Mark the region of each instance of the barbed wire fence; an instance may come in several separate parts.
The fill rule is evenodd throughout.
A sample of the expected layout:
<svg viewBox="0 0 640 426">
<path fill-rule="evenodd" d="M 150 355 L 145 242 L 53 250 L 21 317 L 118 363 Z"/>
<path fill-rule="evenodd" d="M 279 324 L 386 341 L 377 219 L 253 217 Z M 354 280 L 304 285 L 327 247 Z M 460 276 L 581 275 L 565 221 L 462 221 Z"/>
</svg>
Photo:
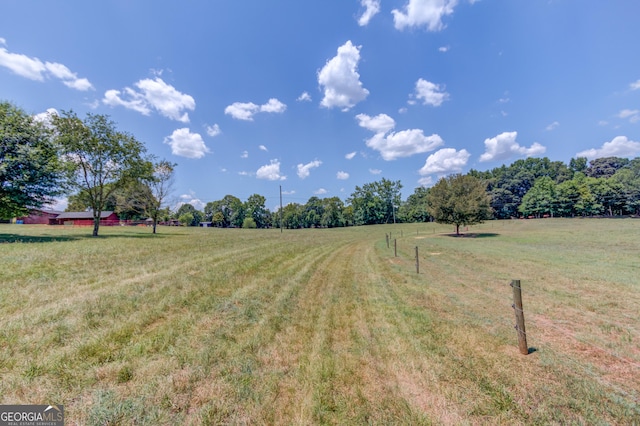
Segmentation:
<svg viewBox="0 0 640 426">
<path fill-rule="evenodd" d="M 511 306 L 505 303 L 506 297 L 500 297 L 498 293 L 483 291 L 472 285 L 465 285 L 465 289 L 468 289 L 495 304 L 505 305 L 505 313 L 510 307 L 515 314 L 516 324 L 505 317 L 491 318 L 490 321 L 498 320 L 498 322 L 515 330 L 518 337 L 519 349 L 522 354 L 530 354 L 540 349 L 527 346 L 527 339 L 528 335 L 524 326 L 525 312 L 527 310 L 526 321 L 536 330 L 541 330 L 547 327 L 569 340 L 586 346 L 596 352 L 610 357 L 633 369 L 636 376 L 640 375 L 640 363 L 632 359 L 622 356 L 611 350 L 586 340 L 578 338 L 574 333 L 554 323 L 557 319 L 550 318 L 543 323 L 537 320 L 548 316 L 533 309 L 523 308 L 522 295 L 522 285 L 520 280 L 512 280 L 511 284 L 505 281 L 505 289 L 512 287 L 515 295 L 516 289 L 520 294 L 519 304 L 514 300 Z M 402 240 L 398 241 L 398 235 L 401 239 L 405 231 L 399 230 L 395 238 L 391 232 L 385 234 L 387 248 L 394 249 L 394 258 L 408 259 L 412 257 L 415 262 L 416 274 L 420 275 L 420 260 L 423 260 L 423 270 L 422 274 L 426 274 L 424 266 L 428 263 L 429 258 L 424 254 L 420 258 L 420 244 L 405 244 Z M 564 361 L 571 364 L 574 369 L 578 369 L 583 373 L 603 385 L 608 386 L 619 394 L 636 399 L 636 403 L 640 404 L 640 401 L 637 396 L 615 384 L 605 380 L 586 364 L 572 357 L 564 357 Z M 527 288 L 525 295 L 525 300 L 530 299 L 544 300 L 548 295 L 541 294 L 535 290 Z M 423 235 L 435 235 L 435 227 L 428 230 L 423 231 Z M 635 411 L 640 412 L 640 405 L 635 405 Z M 420 236 L 420 229 L 416 229 L 416 236 Z M 412 256 L 406 254 L 412 252 L 416 254 Z M 522 323 L 518 320 L 519 315 L 522 319 Z M 536 337 L 532 337 L 528 340 L 533 341 Z M 394 244 L 390 244 L 392 237 Z M 551 349 L 555 352 L 555 348 L 549 347 Z"/>
</svg>

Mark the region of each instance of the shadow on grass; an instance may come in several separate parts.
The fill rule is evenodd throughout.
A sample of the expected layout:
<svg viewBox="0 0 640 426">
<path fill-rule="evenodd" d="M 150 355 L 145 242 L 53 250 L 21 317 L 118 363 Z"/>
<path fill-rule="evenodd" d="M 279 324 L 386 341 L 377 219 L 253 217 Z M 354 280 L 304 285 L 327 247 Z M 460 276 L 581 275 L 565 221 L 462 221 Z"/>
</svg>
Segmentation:
<svg viewBox="0 0 640 426">
<path fill-rule="evenodd" d="M 91 239 L 106 239 L 115 238 L 148 239 L 161 238 L 165 238 L 169 235 L 163 234 L 151 234 L 153 233 L 145 234 L 138 234 L 118 233 L 100 234 L 96 237 L 92 236 L 89 232 L 89 234 L 79 236 L 80 238 Z M 176 233 L 171 235 L 177 235 Z"/>
<path fill-rule="evenodd" d="M 460 238 L 489 238 L 496 237 L 500 236 L 500 234 L 494 233 L 464 233 L 458 234 L 452 233 L 450 234 L 445 234 L 446 236 Z"/>
<path fill-rule="evenodd" d="M 120 233 L 104 235 L 98 235 L 97 237 L 93 237 L 91 233 L 78 235 L 35 235 L 5 234 L 0 233 L 0 244 L 11 243 L 37 243 L 60 242 L 75 241 L 87 239 L 92 239 L 99 240 L 116 238 L 137 239 L 159 239 L 168 237 L 170 235 L 162 234 L 134 234 Z M 173 235 L 182 235 L 180 234 L 170 234 Z"/>
<path fill-rule="evenodd" d="M 64 236 L 42 235 L 35 236 L 15 234 L 0 234 L 0 244 L 7 243 L 37 243 L 56 242 L 60 242 L 77 240 L 83 237 L 77 236 Z"/>
</svg>

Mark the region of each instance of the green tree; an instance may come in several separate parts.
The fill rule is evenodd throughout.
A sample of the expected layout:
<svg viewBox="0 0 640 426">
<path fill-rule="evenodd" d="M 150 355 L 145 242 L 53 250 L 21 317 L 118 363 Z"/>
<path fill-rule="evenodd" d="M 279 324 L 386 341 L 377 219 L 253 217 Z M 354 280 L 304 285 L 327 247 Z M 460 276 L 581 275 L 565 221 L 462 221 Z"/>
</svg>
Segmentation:
<svg viewBox="0 0 640 426">
<path fill-rule="evenodd" d="M 556 204 L 557 200 L 556 191 L 556 184 L 549 176 L 543 176 L 535 181 L 534 185 L 524 196 L 518 210 L 526 216 L 535 215 L 537 218 L 547 214 L 553 217 L 556 212 Z"/>
<path fill-rule="evenodd" d="M 402 187 L 400 181 L 391 181 L 384 178 L 380 181 L 364 184 L 362 187 L 356 186 L 355 190 L 347 201 L 353 207 L 353 219 L 356 225 L 380 224 L 394 222 L 397 207 L 401 204 L 401 195 L 400 191 Z"/>
<path fill-rule="evenodd" d="M 628 163 L 624 168 L 620 169 L 612 176 L 611 181 L 620 185 L 623 201 L 623 213 L 640 215 L 640 158 L 635 158 Z"/>
<path fill-rule="evenodd" d="M 266 199 L 264 196 L 257 194 L 253 194 L 246 200 L 245 205 L 246 216 L 251 218 L 255 221 L 257 228 L 264 228 L 270 225 L 270 216 L 269 212 L 265 206 Z"/>
<path fill-rule="evenodd" d="M 140 220 L 148 217 L 147 211 L 151 208 L 151 204 L 154 203 L 154 198 L 150 188 L 143 180 L 132 180 L 124 186 L 113 192 L 112 196 L 115 201 L 115 207 L 111 210 L 114 210 L 120 219 L 127 220 Z M 110 210 L 107 202 L 104 209 Z"/>
<path fill-rule="evenodd" d="M 177 164 L 165 160 L 161 160 L 153 165 L 153 173 L 147 180 L 149 191 L 146 195 L 146 211 L 147 216 L 153 219 L 153 234 L 155 234 L 157 225 L 162 209 L 166 206 L 169 197 L 173 190 L 174 176 L 174 171 Z"/>
<path fill-rule="evenodd" d="M 575 158 L 570 159 L 569 168 L 572 172 L 579 172 L 584 173 L 587 168 L 588 164 L 588 161 L 586 157 L 579 157 Z"/>
<path fill-rule="evenodd" d="M 309 228 L 315 227 L 319 227 L 321 224 L 322 215 L 324 214 L 324 205 L 322 200 L 315 196 L 312 196 L 307 202 L 305 206 L 305 214 L 304 227 Z"/>
<path fill-rule="evenodd" d="M 217 211 L 212 215 L 211 220 L 212 224 L 217 227 L 224 227 L 225 225 L 225 221 L 223 213 L 219 211 Z"/>
<path fill-rule="evenodd" d="M 186 226 L 198 226 L 200 222 L 202 222 L 204 218 L 204 214 L 196 209 L 193 205 L 187 203 L 181 205 L 175 214 L 178 219 L 181 223 L 183 222 L 182 218 L 188 214 L 191 220 L 187 222 Z"/>
<path fill-rule="evenodd" d="M 193 213 L 187 212 L 185 212 L 178 217 L 178 219 L 182 226 L 193 226 L 194 218 L 194 217 Z"/>
<path fill-rule="evenodd" d="M 428 210 L 437 223 L 452 224 L 456 225 L 456 235 L 459 235 L 459 227 L 479 223 L 491 217 L 490 199 L 486 192 L 486 184 L 478 178 L 468 175 L 455 174 L 448 177 L 440 179 L 430 190 L 427 197 Z"/>
<path fill-rule="evenodd" d="M 237 197 L 230 195 L 226 195 L 223 199 L 210 202 L 206 204 L 204 211 L 206 220 L 213 221 L 213 216 L 220 212 L 223 218 L 223 222 L 218 222 L 220 227 L 228 227 L 230 226 L 241 227 L 244 219 L 245 211 L 242 201 Z"/>
<path fill-rule="evenodd" d="M 416 187 L 413 194 L 408 197 L 406 202 L 402 204 L 399 210 L 399 216 L 402 222 L 428 222 L 431 218 L 428 212 L 427 197 L 430 189 L 423 187 Z"/>
<path fill-rule="evenodd" d="M 116 130 L 114 122 L 104 115 L 98 115 L 88 114 L 84 121 L 80 119 L 72 112 L 63 112 L 62 116 L 54 116 L 53 120 L 57 133 L 57 140 L 65 157 L 74 167 L 74 178 L 70 181 L 75 187 L 86 192 L 94 219 L 93 236 L 98 236 L 100 221 L 100 214 L 104 209 L 107 200 L 112 193 L 125 185 L 132 180 L 148 177 L 152 172 L 151 163 L 142 157 L 146 150 L 143 144 L 138 141 L 130 134 Z"/>
<path fill-rule="evenodd" d="M 518 216 L 518 208 L 525 194 L 530 190 L 537 179 L 544 176 L 550 177 L 554 182 L 559 183 L 572 179 L 573 173 L 563 162 L 557 161 L 553 162 L 546 158 L 530 158 L 518 160 L 508 166 L 504 165 L 487 172 L 470 171 L 469 175 L 487 181 L 487 190 L 491 197 L 491 206 L 497 218 L 508 218 Z"/>
<path fill-rule="evenodd" d="M 626 158 L 614 157 L 604 157 L 602 158 L 598 158 L 590 161 L 589 166 L 584 172 L 587 177 L 606 178 L 613 176 L 617 171 L 627 165 L 630 161 Z"/>
<path fill-rule="evenodd" d="M 344 210 L 344 204 L 339 197 L 330 197 L 322 200 L 323 206 L 323 211 L 322 216 L 320 222 L 321 226 L 328 227 L 328 228 L 339 227 L 345 226 L 345 222 L 343 210 Z"/>
<path fill-rule="evenodd" d="M 255 221 L 252 217 L 246 217 L 243 222 L 242 228 L 249 229 L 253 229 L 257 228 L 257 225 Z"/>
<path fill-rule="evenodd" d="M 17 107 L 7 102 L 1 102 L 0 107 L 0 218 L 8 219 L 28 214 L 30 209 L 39 208 L 52 201 L 55 196 L 59 195 L 63 192 L 65 179 L 64 168 L 64 162 L 58 157 L 58 148 L 52 138 L 50 129 Z"/>
</svg>

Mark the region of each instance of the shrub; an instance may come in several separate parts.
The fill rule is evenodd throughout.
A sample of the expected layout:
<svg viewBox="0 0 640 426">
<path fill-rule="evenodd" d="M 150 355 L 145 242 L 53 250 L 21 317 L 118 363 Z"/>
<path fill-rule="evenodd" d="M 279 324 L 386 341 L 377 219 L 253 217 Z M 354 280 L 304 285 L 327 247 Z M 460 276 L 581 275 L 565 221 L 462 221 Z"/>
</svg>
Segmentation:
<svg viewBox="0 0 640 426">
<path fill-rule="evenodd" d="M 242 225 L 242 228 L 253 229 L 257 228 L 257 226 L 255 220 L 252 218 L 245 218 Z"/>
</svg>

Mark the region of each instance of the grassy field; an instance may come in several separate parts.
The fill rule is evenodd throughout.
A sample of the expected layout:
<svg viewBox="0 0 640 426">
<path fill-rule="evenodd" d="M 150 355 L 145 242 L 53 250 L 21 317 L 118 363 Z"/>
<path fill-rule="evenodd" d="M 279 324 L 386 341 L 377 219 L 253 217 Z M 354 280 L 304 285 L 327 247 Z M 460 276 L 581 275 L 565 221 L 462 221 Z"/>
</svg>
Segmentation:
<svg viewBox="0 0 640 426">
<path fill-rule="evenodd" d="M 450 236 L 451 228 L 433 224 L 404 224 L 342 229 L 281 231 L 267 230 L 161 228 L 155 237 L 145 228 L 101 228 L 100 238 L 91 238 L 89 228 L 0 225 L 0 404 L 64 404 L 67 424 L 371 424 L 640 424 L 640 220 L 547 220 L 490 222 L 470 228 L 463 239 Z M 530 355 L 518 354 L 510 280 L 521 279 Z M 415 274 L 415 246 L 419 246 L 421 274 Z M 386 245 L 386 233 L 392 233 L 391 249 Z M 398 257 L 394 256 L 393 239 L 397 239 Z"/>
</svg>

